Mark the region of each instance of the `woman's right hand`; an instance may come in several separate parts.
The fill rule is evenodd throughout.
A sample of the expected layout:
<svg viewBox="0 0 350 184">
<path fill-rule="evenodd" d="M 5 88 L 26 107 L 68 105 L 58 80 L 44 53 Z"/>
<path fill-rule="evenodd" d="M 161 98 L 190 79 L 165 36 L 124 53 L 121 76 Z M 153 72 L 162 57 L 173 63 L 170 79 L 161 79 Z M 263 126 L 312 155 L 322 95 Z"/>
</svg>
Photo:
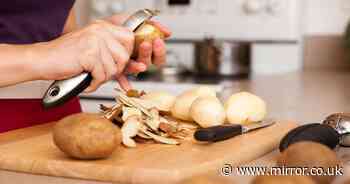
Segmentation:
<svg viewBox="0 0 350 184">
<path fill-rule="evenodd" d="M 89 92 L 96 90 L 101 84 L 115 76 L 123 74 L 123 72 L 130 73 L 138 73 L 146 70 L 147 66 L 143 63 L 129 60 L 133 50 L 134 42 L 134 35 L 132 31 L 123 27 L 114 25 L 106 21 L 98 20 L 79 30 L 68 33 L 52 41 L 44 43 L 39 43 L 36 51 L 40 53 L 41 62 L 37 66 L 37 70 L 42 80 L 57 80 L 66 79 L 77 75 L 83 72 L 90 72 L 94 78 L 91 84 L 85 91 Z"/>
</svg>

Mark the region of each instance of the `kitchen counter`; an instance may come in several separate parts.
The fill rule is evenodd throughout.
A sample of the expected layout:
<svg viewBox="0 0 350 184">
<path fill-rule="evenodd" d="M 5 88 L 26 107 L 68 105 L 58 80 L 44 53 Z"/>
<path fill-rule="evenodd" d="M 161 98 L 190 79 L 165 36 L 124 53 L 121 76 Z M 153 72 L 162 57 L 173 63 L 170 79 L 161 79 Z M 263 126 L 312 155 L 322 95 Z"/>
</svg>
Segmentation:
<svg viewBox="0 0 350 184">
<path fill-rule="evenodd" d="M 268 106 L 269 116 L 281 119 L 290 119 L 299 121 L 301 123 L 309 123 L 322 121 L 329 114 L 335 112 L 350 112 L 350 94 L 347 92 L 350 88 L 347 84 L 350 82 L 350 71 L 332 70 L 312 70 L 299 73 L 290 73 L 282 75 L 271 75 L 251 76 L 248 78 L 234 78 L 232 81 L 227 78 L 223 78 L 217 83 L 218 79 L 212 80 L 201 80 L 202 84 L 210 85 L 218 91 L 222 91 L 221 96 L 224 101 L 228 96 L 234 92 L 243 91 L 249 91 L 263 97 L 267 102 Z M 192 88 L 199 79 L 192 77 L 187 77 L 183 80 L 176 77 L 168 77 L 161 80 L 155 80 L 153 79 L 140 82 L 133 82 L 133 86 L 137 89 L 152 90 L 156 89 L 161 90 L 170 91 L 175 94 L 178 94 L 185 90 Z M 82 104 L 88 103 L 86 110 L 94 112 L 98 110 L 98 103 L 112 103 L 115 96 L 114 89 L 118 84 L 114 81 L 102 86 L 97 92 L 91 94 L 85 95 Z M 102 101 L 94 104 L 94 100 L 100 100 Z M 309 109 L 313 109 L 312 113 Z"/>
<path fill-rule="evenodd" d="M 244 80 L 226 84 L 224 86 L 224 90 L 223 95 L 225 99 L 228 96 L 233 92 L 240 91 L 249 91 L 258 95 L 265 99 L 268 105 L 268 116 L 280 119 L 288 119 L 295 120 L 302 124 L 309 123 L 320 122 L 328 115 L 335 112 L 350 112 L 350 84 L 350 71 L 332 70 L 311 70 L 298 73 L 291 73 L 283 75 L 259 76 L 253 76 L 248 80 Z"/>
<path fill-rule="evenodd" d="M 334 112 L 350 112 L 350 95 L 348 91 L 350 88 L 348 85 L 350 80 L 350 71 L 341 71 L 337 70 L 327 71 L 306 71 L 299 73 L 291 73 L 283 75 L 263 76 L 251 76 L 250 79 L 230 82 L 226 81 L 222 83 L 224 87 L 222 94 L 222 100 L 228 97 L 231 93 L 239 91 L 250 91 L 262 97 L 267 101 L 269 112 L 268 116 L 280 119 L 286 119 L 295 120 L 302 124 L 322 121 L 328 115 Z M 86 183 L 92 183 L 97 184 L 102 182 L 89 181 L 43 176 L 5 171 L 0 171 L 0 183 L 31 183 L 35 184 L 42 183 L 49 184 L 67 183 L 71 184 Z M 275 151 L 247 165 L 272 165 L 279 152 Z M 344 163 L 350 163 L 350 149 L 338 148 L 338 153 Z M 234 180 L 238 183 L 248 183 L 253 177 L 236 177 L 232 176 L 232 180 Z M 345 173 L 349 177 L 347 164 L 345 164 Z M 340 181 L 346 177 L 340 177 Z"/>
</svg>

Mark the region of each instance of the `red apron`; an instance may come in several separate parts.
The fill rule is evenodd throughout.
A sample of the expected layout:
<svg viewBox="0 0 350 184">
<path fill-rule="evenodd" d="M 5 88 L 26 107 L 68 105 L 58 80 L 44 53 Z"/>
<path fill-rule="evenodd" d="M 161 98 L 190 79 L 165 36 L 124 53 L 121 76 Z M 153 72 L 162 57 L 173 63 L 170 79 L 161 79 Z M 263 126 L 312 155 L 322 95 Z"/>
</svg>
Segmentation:
<svg viewBox="0 0 350 184">
<path fill-rule="evenodd" d="M 74 98 L 61 106 L 53 108 L 47 110 L 43 108 L 41 103 L 41 99 L 0 99 L 0 115 L 1 119 L 0 124 L 0 133 L 3 132 L 15 129 L 27 127 L 40 124 L 56 121 L 68 115 L 76 113 L 81 112 L 81 107 L 78 98 Z"/>
</svg>

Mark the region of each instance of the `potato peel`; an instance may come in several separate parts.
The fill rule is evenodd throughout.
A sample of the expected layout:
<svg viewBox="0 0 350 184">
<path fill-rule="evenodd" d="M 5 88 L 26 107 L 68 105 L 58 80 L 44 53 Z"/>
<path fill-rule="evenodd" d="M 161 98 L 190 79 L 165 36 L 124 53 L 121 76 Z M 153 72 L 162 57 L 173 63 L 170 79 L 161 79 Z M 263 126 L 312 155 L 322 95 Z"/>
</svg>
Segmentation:
<svg viewBox="0 0 350 184">
<path fill-rule="evenodd" d="M 161 143 L 173 145 L 177 145 L 181 143 L 179 142 L 174 139 L 168 138 L 154 134 L 146 129 L 147 128 L 141 128 L 140 130 L 147 135 L 151 137 L 156 141 Z"/>
<path fill-rule="evenodd" d="M 127 147 L 136 147 L 138 143 L 155 142 L 172 145 L 177 145 L 181 143 L 176 139 L 184 139 L 190 135 L 192 129 L 197 126 L 187 125 L 168 114 L 164 115 L 153 103 L 152 101 L 140 98 L 137 91 L 130 91 L 127 95 L 119 90 L 116 99 L 117 105 L 110 107 L 108 107 L 101 105 L 102 112 L 107 119 L 117 119 L 121 121 L 122 143 Z"/>
<path fill-rule="evenodd" d="M 138 109 L 133 107 L 127 107 L 123 106 L 122 109 L 123 114 L 122 115 L 122 119 L 125 123 L 126 122 L 128 118 L 132 116 L 136 116 L 140 117 L 142 116 L 142 112 Z"/>
<path fill-rule="evenodd" d="M 130 147 L 136 147 L 136 145 L 135 141 L 132 140 L 132 137 L 136 136 L 141 126 L 140 117 L 141 116 L 134 115 L 129 117 L 128 117 L 124 124 L 123 125 L 121 129 L 122 135 L 122 143 L 127 146 Z"/>
</svg>

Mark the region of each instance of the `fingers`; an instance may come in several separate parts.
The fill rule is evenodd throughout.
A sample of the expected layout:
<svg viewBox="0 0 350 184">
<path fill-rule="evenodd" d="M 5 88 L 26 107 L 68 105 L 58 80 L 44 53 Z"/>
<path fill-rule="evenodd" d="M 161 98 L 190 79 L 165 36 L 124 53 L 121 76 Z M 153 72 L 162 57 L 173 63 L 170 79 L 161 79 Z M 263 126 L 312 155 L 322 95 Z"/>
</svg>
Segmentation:
<svg viewBox="0 0 350 184">
<path fill-rule="evenodd" d="M 124 27 L 118 26 L 114 26 L 114 25 L 107 22 L 104 22 L 103 25 L 106 29 L 109 33 L 110 32 L 114 39 L 109 41 L 117 41 L 121 43 L 127 50 L 129 54 L 130 55 L 131 55 L 133 50 L 134 44 L 134 33 L 126 28 Z"/>
<path fill-rule="evenodd" d="M 107 48 L 106 44 L 102 44 L 100 51 L 100 55 L 106 76 L 106 80 L 109 80 L 117 74 L 118 70 L 117 65 L 116 65 L 112 56 L 109 52 L 108 48 Z"/>
<path fill-rule="evenodd" d="M 143 63 L 132 60 L 130 60 L 125 70 L 125 73 L 128 74 L 139 74 L 137 73 L 143 72 L 147 70 L 147 65 Z"/>
<path fill-rule="evenodd" d="M 111 40 L 106 40 L 106 39 L 104 40 L 108 48 L 108 51 L 109 53 L 113 59 L 113 64 L 117 65 L 116 66 L 117 71 L 114 73 L 121 73 L 124 71 L 125 67 L 129 61 L 130 55 L 126 48 L 121 44 L 118 42 Z"/>
<path fill-rule="evenodd" d="M 159 67 L 165 63 L 166 54 L 165 45 L 164 41 L 160 39 L 155 39 L 152 44 L 145 42 L 141 44 L 138 51 L 139 55 L 137 61 L 145 64 L 149 67 L 152 63 L 152 55 L 154 56 L 153 63 L 154 64 Z M 131 31 L 119 26 L 115 26 L 102 20 L 102 23 L 114 38 L 122 44 L 126 49 L 131 56 L 134 44 L 134 35 Z M 120 50 L 124 50 L 117 44 L 113 44 L 113 40 L 106 39 L 108 45 L 112 52 L 113 57 L 118 65 L 120 65 L 118 68 L 118 72 L 125 68 L 126 63 L 125 60 L 126 57 L 124 55 L 121 59 L 120 57 L 123 53 L 120 54 L 116 53 Z M 163 32 L 164 32 L 165 36 L 170 36 L 171 34 L 170 30 L 164 26 L 157 22 L 151 21 L 149 22 L 156 26 Z"/>
<path fill-rule="evenodd" d="M 165 63 L 166 59 L 166 53 L 165 44 L 163 40 L 161 39 L 155 39 L 153 43 L 153 57 L 154 55 L 153 63 L 157 66 L 159 67 Z"/>
<path fill-rule="evenodd" d="M 108 48 L 107 44 L 104 40 L 100 39 L 97 43 L 98 46 L 96 50 L 89 57 L 85 57 L 85 58 L 82 65 L 83 65 L 84 70 L 90 72 L 93 78 L 93 79 L 90 85 L 85 91 L 86 92 L 92 92 L 94 91 L 102 84 L 113 77 L 117 72 L 117 65 L 116 65 L 112 56 Z"/>
<path fill-rule="evenodd" d="M 98 21 L 90 27 L 89 34 L 99 38 L 97 53 L 99 53 L 89 58 L 85 63 L 89 63 L 84 68 L 85 71 L 91 72 L 93 79 L 90 86 L 84 91 L 89 92 L 96 90 L 100 85 L 113 76 L 117 76 L 117 80 L 121 88 L 125 90 L 131 89 L 131 85 L 127 79 L 126 74 L 138 73 L 146 70 L 149 65 L 154 64 L 159 67 L 165 63 L 166 50 L 164 41 L 161 39 L 157 39 L 152 42 L 143 42 L 139 48 L 137 61 L 129 60 L 133 50 L 134 42 L 134 34 L 126 28 L 113 25 L 105 21 Z M 152 22 L 152 24 L 158 27 L 164 33 L 167 38 L 171 33 L 167 28 L 156 22 Z M 117 20 L 121 20 L 121 18 L 116 18 Z M 116 24 L 118 22 L 112 22 Z"/>
<path fill-rule="evenodd" d="M 96 90 L 100 85 L 106 81 L 106 74 L 105 74 L 103 65 L 99 62 L 97 62 L 94 67 L 92 71 L 91 72 L 93 79 L 90 85 L 85 91 L 86 92 L 92 92 Z"/>
<path fill-rule="evenodd" d="M 124 91 L 128 91 L 128 90 L 132 89 L 131 85 L 128 80 L 126 76 L 124 75 L 119 75 L 116 79 L 119 84 L 119 85 Z"/>
<path fill-rule="evenodd" d="M 139 52 L 138 56 L 137 61 L 141 63 L 143 63 L 147 66 L 150 66 L 152 63 L 152 52 L 153 48 L 151 47 L 153 47 L 151 43 L 147 42 L 144 42 L 140 44 L 138 54 Z"/>
<path fill-rule="evenodd" d="M 153 63 L 154 64 L 158 67 L 162 66 L 165 62 L 166 56 L 166 49 L 164 41 L 161 39 L 157 39 L 153 41 L 153 45 L 148 42 L 144 42 L 140 45 L 139 50 L 139 55 L 137 60 L 138 62 L 146 64 L 148 66 L 149 66 Z M 153 62 L 152 59 L 152 54 L 153 56 Z"/>
</svg>

